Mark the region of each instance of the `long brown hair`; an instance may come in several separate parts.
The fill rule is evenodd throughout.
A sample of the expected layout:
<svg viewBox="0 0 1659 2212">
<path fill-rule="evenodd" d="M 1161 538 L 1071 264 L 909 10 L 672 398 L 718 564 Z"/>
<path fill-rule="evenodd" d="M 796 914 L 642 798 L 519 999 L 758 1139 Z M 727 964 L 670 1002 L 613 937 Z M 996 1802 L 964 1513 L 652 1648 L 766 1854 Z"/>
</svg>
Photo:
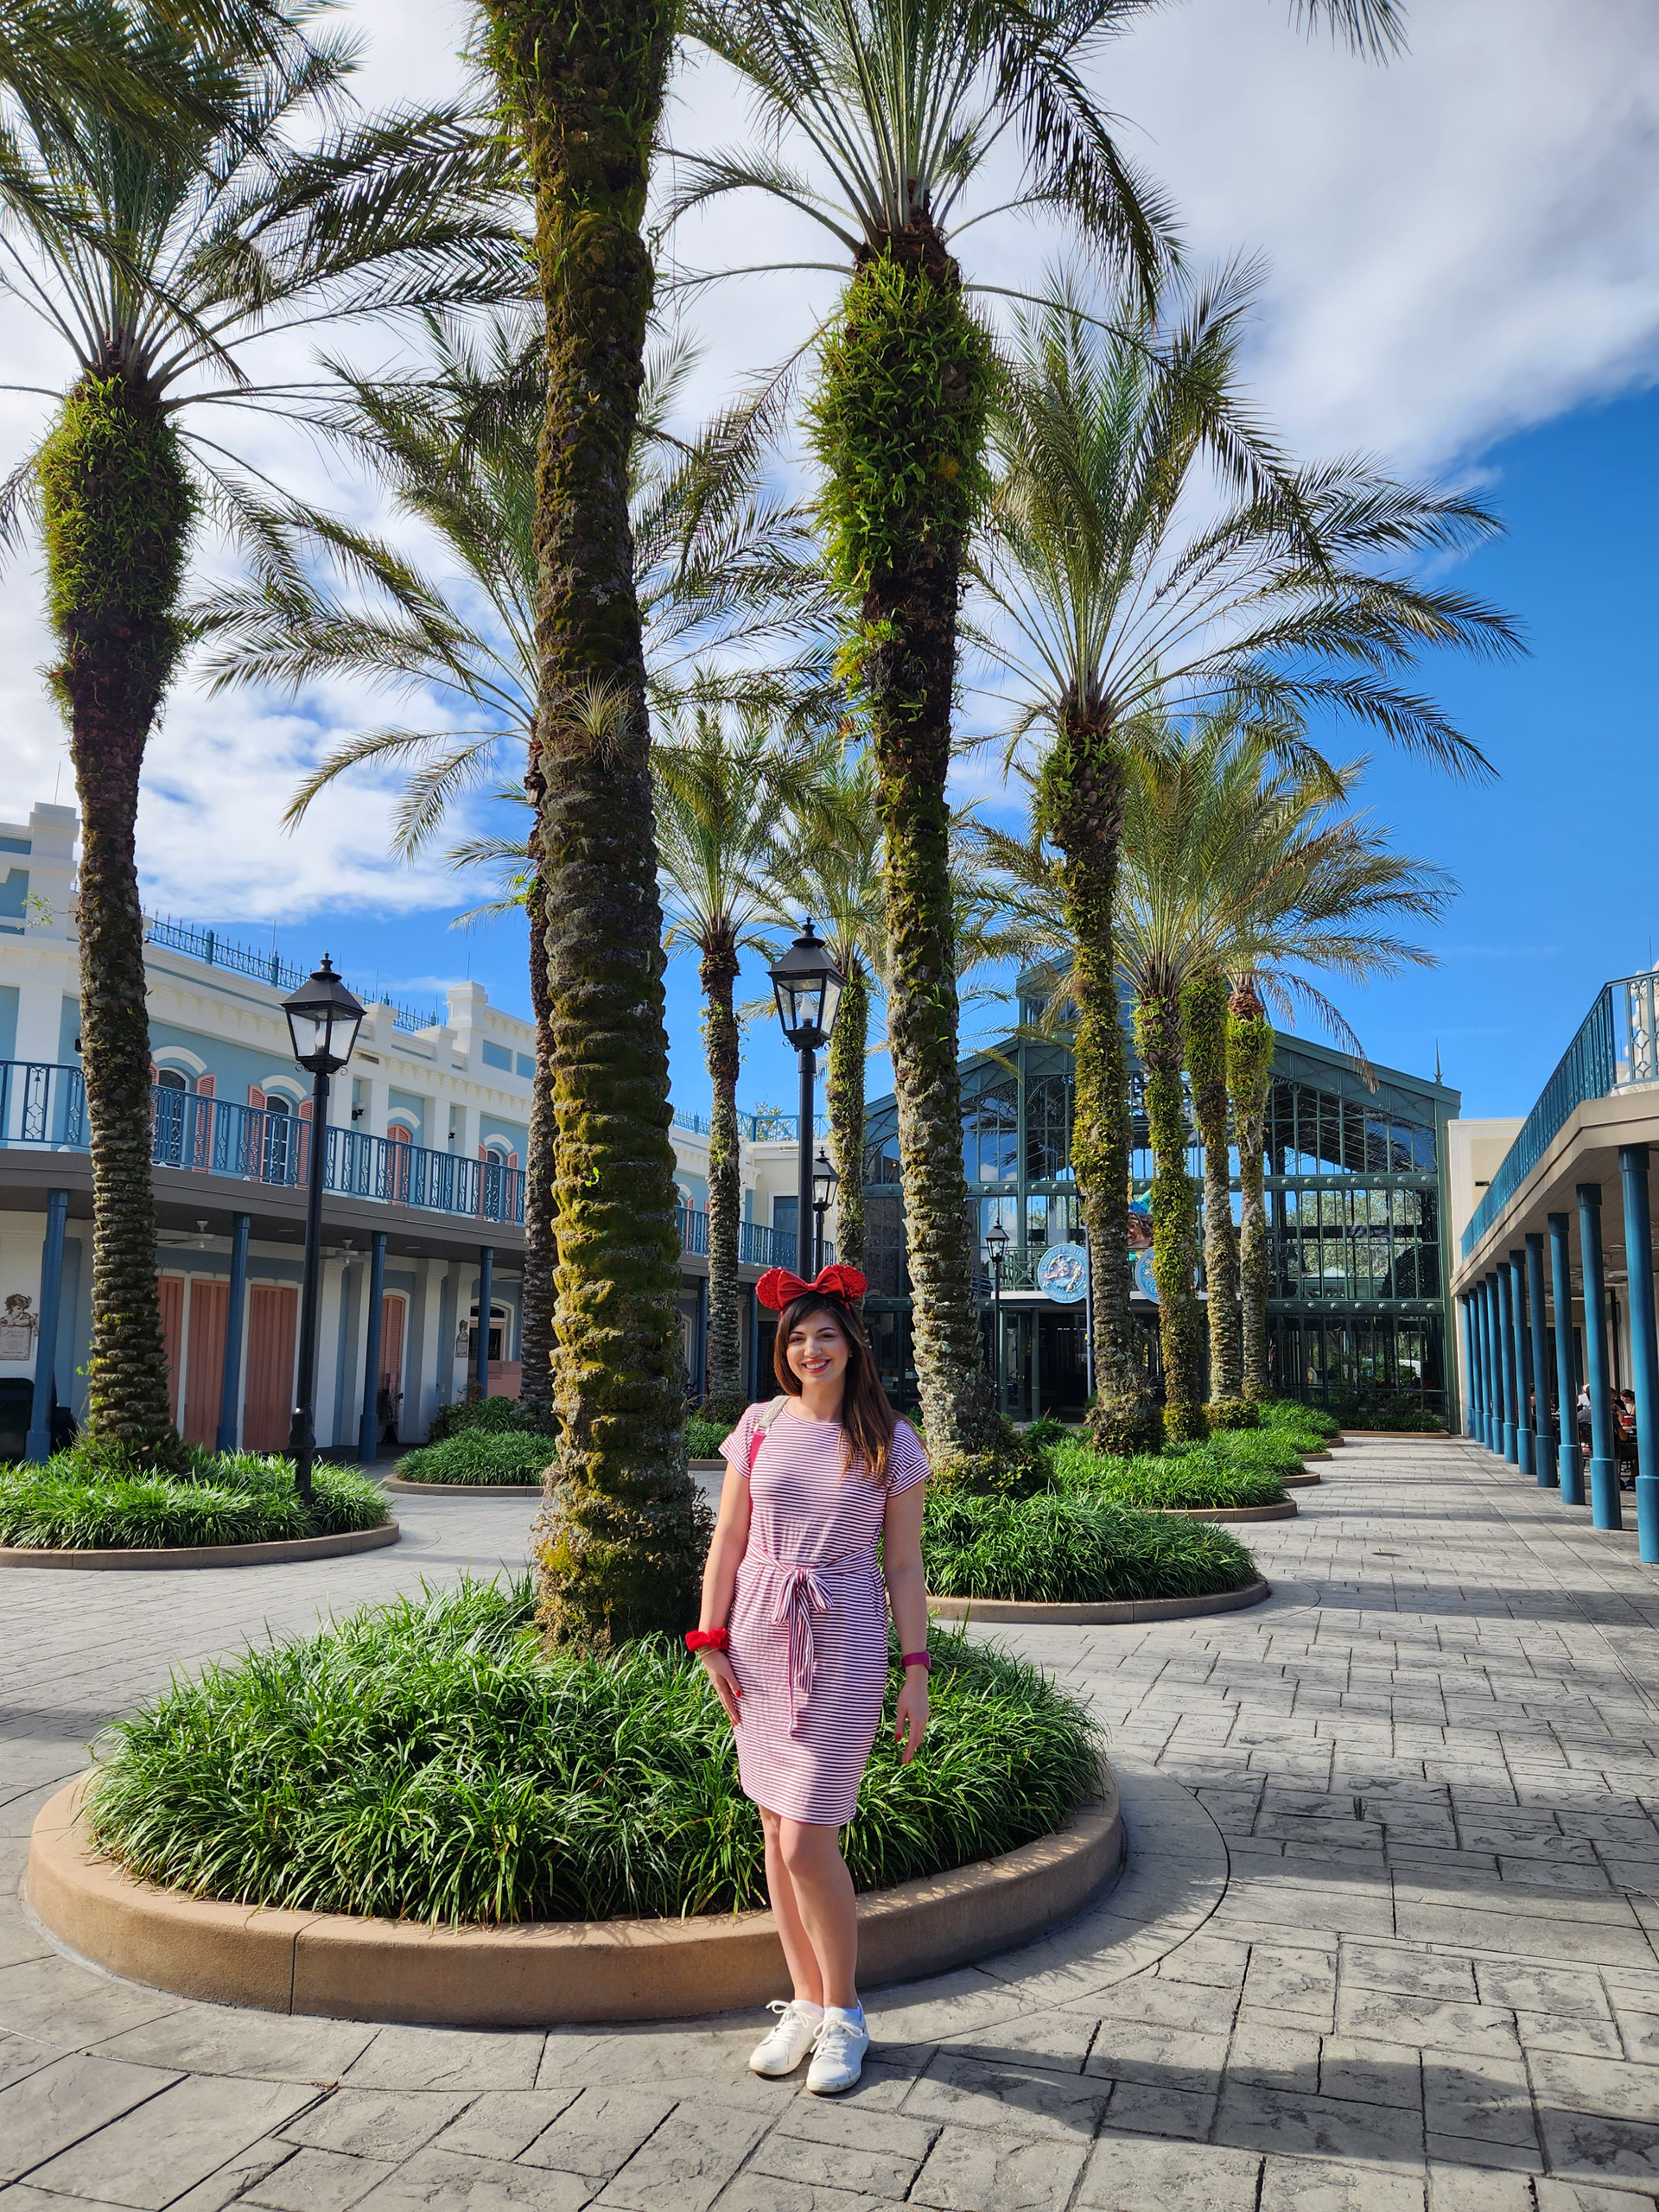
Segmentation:
<svg viewBox="0 0 1659 2212">
<path fill-rule="evenodd" d="M 843 1437 L 843 1476 L 856 1460 L 863 1475 L 879 1486 L 886 1487 L 896 1416 L 880 1385 L 870 1347 L 858 1321 L 842 1300 L 822 1292 L 809 1290 L 791 1300 L 781 1312 L 774 1340 L 773 1362 L 775 1377 L 787 1395 L 801 1395 L 802 1380 L 788 1365 L 787 1347 L 793 1331 L 815 1312 L 827 1312 L 841 1330 L 849 1346 L 841 1418 Z"/>
</svg>

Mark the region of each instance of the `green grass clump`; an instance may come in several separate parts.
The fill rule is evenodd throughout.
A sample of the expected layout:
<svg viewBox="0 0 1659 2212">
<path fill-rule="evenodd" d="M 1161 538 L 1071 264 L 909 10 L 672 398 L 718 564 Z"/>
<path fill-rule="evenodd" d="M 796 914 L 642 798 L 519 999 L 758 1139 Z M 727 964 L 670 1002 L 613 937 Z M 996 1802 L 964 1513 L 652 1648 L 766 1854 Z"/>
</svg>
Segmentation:
<svg viewBox="0 0 1659 2212">
<path fill-rule="evenodd" d="M 1262 1402 L 1258 1409 L 1261 1427 L 1270 1430 L 1287 1431 L 1325 1439 L 1340 1433 L 1341 1422 L 1322 1408 L 1297 1401 L 1279 1399 Z"/>
<path fill-rule="evenodd" d="M 1224 1440 L 1217 1437 L 1205 1444 L 1161 1454 L 1122 1459 L 1103 1456 L 1076 1442 L 1054 1447 L 1049 1454 L 1052 1484 L 1062 1495 L 1094 1497 L 1142 1510 L 1245 1509 L 1281 1503 L 1286 1494 L 1281 1475 L 1270 1467 L 1234 1464 L 1217 1446 Z M 1227 1436 L 1251 1434 L 1255 1432 L 1230 1432 Z"/>
<path fill-rule="evenodd" d="M 701 1459 L 719 1457 L 720 1446 L 731 1433 L 734 1423 L 712 1420 L 700 1414 L 689 1414 L 685 1422 L 686 1447 L 688 1459 Z"/>
<path fill-rule="evenodd" d="M 0 1471 L 0 1543 L 18 1548 L 151 1549 L 277 1541 L 346 1532 L 381 1525 L 388 1517 L 387 1500 L 377 1484 L 354 1471 L 321 1461 L 315 1465 L 310 1511 L 295 1492 L 292 1460 L 249 1452 L 214 1453 L 194 1447 L 183 1476 L 167 1478 L 125 1464 L 119 1454 L 87 1450 L 59 1454 L 44 1465 Z"/>
<path fill-rule="evenodd" d="M 732 1734 L 702 1669 L 672 1640 L 652 1637 L 589 1658 L 543 1649 L 528 1578 L 508 1588 L 473 1583 L 369 1608 L 316 1637 L 261 1648 L 175 1687 L 106 1733 L 89 1815 L 97 1844 L 141 1877 L 212 1899 L 441 1923 L 488 1923 L 722 1911 L 765 1904 L 762 1839 L 757 1808 L 741 1794 Z M 931 1722 L 921 1755 L 906 1770 L 890 1738 L 896 1674 L 845 1848 L 858 1887 L 886 1885 L 1010 1849 L 1055 1828 L 1096 1787 L 1098 1738 L 1086 1712 L 1036 1670 L 962 1637 L 935 1635 Z"/>
<path fill-rule="evenodd" d="M 429 1443 L 435 1444 L 465 1433 L 479 1432 L 493 1434 L 512 1433 L 549 1435 L 554 1433 L 530 1408 L 518 1400 L 499 1395 L 466 1400 L 436 1408 L 429 1428 Z"/>
<path fill-rule="evenodd" d="M 411 1451 L 397 1461 L 392 1471 L 398 1479 L 435 1484 L 481 1486 L 538 1485 L 556 1447 L 551 1439 L 531 1432 L 470 1430 Z"/>
<path fill-rule="evenodd" d="M 937 1596 L 1006 1599 L 1039 1603 L 1097 1603 L 1212 1593 L 1239 1588 L 1258 1578 L 1254 1556 L 1230 1532 L 1213 1524 L 1160 1519 L 1087 1493 L 1048 1491 L 1019 1500 L 960 1493 L 931 1500 L 924 1524 L 923 1551 L 928 1591 Z"/>
</svg>

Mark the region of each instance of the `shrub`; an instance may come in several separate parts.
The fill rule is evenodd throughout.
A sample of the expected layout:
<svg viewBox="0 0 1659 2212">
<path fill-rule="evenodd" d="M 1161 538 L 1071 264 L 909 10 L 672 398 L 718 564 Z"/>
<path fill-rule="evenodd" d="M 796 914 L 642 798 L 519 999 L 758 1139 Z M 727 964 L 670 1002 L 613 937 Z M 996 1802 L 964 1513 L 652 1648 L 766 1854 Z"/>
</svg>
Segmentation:
<svg viewBox="0 0 1659 2212">
<path fill-rule="evenodd" d="M 550 1436 L 556 1432 L 519 1401 L 499 1395 L 481 1398 L 463 1400 L 436 1409 L 429 1428 L 428 1444 L 439 1444 L 461 1434 L 480 1431 L 496 1434 L 516 1433 Z"/>
<path fill-rule="evenodd" d="M 539 1485 L 555 1448 L 552 1440 L 541 1433 L 511 1430 L 498 1432 L 473 1430 L 415 1450 L 398 1460 L 393 1471 L 397 1478 L 416 1482 L 477 1486 Z"/>
<path fill-rule="evenodd" d="M 1255 1402 L 1241 1396 L 1208 1402 L 1203 1408 L 1211 1433 L 1224 1433 L 1255 1428 L 1259 1421 L 1258 1409 Z"/>
<path fill-rule="evenodd" d="M 1342 1423 L 1325 1409 L 1299 1401 L 1278 1399 L 1262 1402 L 1257 1408 L 1260 1425 L 1265 1428 L 1298 1431 L 1325 1439 L 1339 1433 Z"/>
<path fill-rule="evenodd" d="M 1268 1471 L 1281 1478 L 1303 1472 L 1303 1453 L 1324 1446 L 1312 1436 L 1300 1435 L 1291 1432 L 1258 1429 L 1223 1433 L 1208 1440 L 1207 1448 L 1217 1463 L 1239 1471 Z"/>
<path fill-rule="evenodd" d="M 688 1415 L 685 1425 L 687 1454 L 689 1459 L 712 1459 L 718 1456 L 720 1446 L 736 1424 L 732 1421 L 711 1420 L 698 1413 Z"/>
<path fill-rule="evenodd" d="M 1257 1578 L 1254 1556 L 1229 1531 L 1212 1524 L 1161 1519 L 1086 1495 L 1050 1492 L 1020 1500 L 958 1494 L 932 1499 L 924 1522 L 922 1552 L 931 1594 L 1044 1602 L 1097 1603 L 1217 1592 L 1242 1587 Z"/>
<path fill-rule="evenodd" d="M 370 1608 L 315 1637 L 255 1649 L 174 1687 L 106 1734 L 90 1815 L 97 1842 L 143 1878 L 212 1898 L 431 1922 L 499 1922 L 724 1911 L 766 1903 L 760 1816 L 740 1790 L 731 1732 L 702 1668 L 665 1637 L 633 1641 L 596 1658 L 543 1651 L 528 1579 L 507 1589 L 475 1583 Z M 962 1637 L 935 1634 L 931 1723 L 920 1757 L 906 1769 L 891 1738 L 896 1672 L 845 1850 L 858 1887 L 888 1885 L 1006 1851 L 1052 1830 L 1097 1786 L 1098 1737 L 1084 1710 L 1034 1669 Z"/>
<path fill-rule="evenodd" d="M 1027 1425 L 1023 1433 L 1023 1440 L 1027 1446 L 1043 1449 L 1076 1440 L 1077 1433 L 1052 1414 L 1044 1414 Z"/>
<path fill-rule="evenodd" d="M 1097 1497 L 1142 1510 L 1245 1509 L 1281 1503 L 1286 1494 L 1280 1474 L 1268 1467 L 1235 1465 L 1219 1447 L 1226 1440 L 1213 1437 L 1207 1443 L 1160 1455 L 1139 1455 L 1129 1459 L 1103 1457 L 1075 1444 L 1056 1449 L 1050 1456 L 1053 1489 L 1065 1495 Z"/>
<path fill-rule="evenodd" d="M 1332 1409 L 1341 1427 L 1356 1431 L 1396 1430 L 1421 1433 L 1445 1433 L 1446 1423 L 1442 1417 L 1425 1411 L 1420 1400 L 1401 1393 L 1390 1396 L 1346 1396 L 1335 1400 Z"/>
<path fill-rule="evenodd" d="M 388 1518 L 387 1500 L 377 1484 L 355 1471 L 321 1461 L 315 1465 L 309 1511 L 294 1490 L 294 1463 L 285 1458 L 245 1452 L 219 1454 L 188 1446 L 186 1470 L 174 1478 L 128 1469 L 118 1449 L 90 1446 L 56 1456 L 46 1465 L 0 1472 L 0 1542 L 22 1548 L 150 1549 L 274 1541 L 346 1532 L 380 1525 Z"/>
</svg>

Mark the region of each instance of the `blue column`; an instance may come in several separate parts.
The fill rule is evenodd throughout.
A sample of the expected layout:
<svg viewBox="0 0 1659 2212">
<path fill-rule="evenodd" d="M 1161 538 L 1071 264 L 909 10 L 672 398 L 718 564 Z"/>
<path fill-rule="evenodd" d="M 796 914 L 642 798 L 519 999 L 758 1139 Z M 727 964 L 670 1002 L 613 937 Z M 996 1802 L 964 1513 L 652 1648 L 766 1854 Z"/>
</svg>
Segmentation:
<svg viewBox="0 0 1659 2212">
<path fill-rule="evenodd" d="M 1497 1260 L 1497 1375 L 1504 1398 L 1504 1457 L 1511 1466 L 1521 1466 L 1516 1452 L 1516 1289 L 1506 1259 Z"/>
<path fill-rule="evenodd" d="M 1525 1251 L 1517 1249 L 1509 1255 L 1512 1294 L 1516 1387 L 1516 1463 L 1522 1473 L 1531 1475 L 1535 1472 L 1531 1396 L 1531 1357 L 1526 1302 Z"/>
<path fill-rule="evenodd" d="M 25 1459 L 41 1465 L 51 1457 L 50 1419 L 54 1382 L 54 1363 L 61 1291 L 64 1249 L 69 1192 L 67 1189 L 52 1189 L 48 1192 L 47 1221 L 42 1254 L 36 1363 L 30 1424 L 26 1438 Z"/>
<path fill-rule="evenodd" d="M 358 1453 L 361 1462 L 372 1463 L 377 1459 L 378 1449 L 378 1377 L 382 1342 L 384 1285 L 387 1240 L 386 1232 L 372 1232 L 367 1302 L 368 1307 L 362 1407 Z"/>
<path fill-rule="evenodd" d="M 488 1352 L 491 1307 L 493 1294 L 493 1248 L 486 1245 L 480 1249 L 479 1325 L 475 1363 L 475 1377 L 480 1399 L 488 1395 Z"/>
<path fill-rule="evenodd" d="M 1488 1448 L 1497 1456 L 1503 1456 L 1503 1405 L 1502 1344 L 1497 1274 L 1491 1271 L 1486 1277 L 1486 1313 L 1487 1356 L 1490 1389 Z"/>
<path fill-rule="evenodd" d="M 1478 1400 L 1479 1389 L 1476 1351 L 1476 1340 L 1473 1298 L 1465 1293 L 1459 1300 L 1463 1327 L 1465 1357 L 1465 1389 L 1464 1413 L 1465 1434 L 1471 1438 L 1478 1436 L 1479 1411 Z"/>
<path fill-rule="evenodd" d="M 1528 1305 L 1530 1320 L 1530 1366 L 1535 1397 L 1534 1440 L 1535 1472 L 1539 1487 L 1554 1487 L 1559 1481 L 1558 1439 L 1549 1420 L 1548 1405 L 1550 1389 L 1546 1321 L 1542 1235 L 1529 1232 L 1525 1238 Z"/>
<path fill-rule="evenodd" d="M 1580 1212 L 1585 1319 L 1586 1377 L 1590 1395 L 1592 1439 L 1588 1475 L 1593 1526 L 1615 1529 L 1622 1526 L 1611 1412 L 1606 1302 L 1600 1224 L 1601 1185 L 1585 1182 L 1575 1186 Z"/>
<path fill-rule="evenodd" d="M 1570 1273 L 1570 1221 L 1566 1213 L 1551 1213 L 1548 1217 L 1551 1247 L 1552 1287 L 1556 1340 L 1556 1364 L 1559 1421 L 1558 1459 L 1560 1494 L 1563 1503 L 1582 1506 L 1584 1501 L 1583 1471 L 1578 1443 Z"/>
<path fill-rule="evenodd" d="M 221 1377 L 220 1412 L 215 1442 L 219 1452 L 233 1452 L 238 1447 L 240 1409 L 239 1397 L 251 1217 L 247 1213 L 233 1214 L 229 1294 Z"/>
<path fill-rule="evenodd" d="M 1624 1219 L 1637 1447 L 1636 1502 L 1640 1559 L 1647 1563 L 1659 1563 L 1659 1338 L 1656 1327 L 1649 1177 L 1649 1149 L 1646 1144 L 1620 1147 L 1619 1158 L 1624 1203 Z"/>
<path fill-rule="evenodd" d="M 1491 1323 L 1491 1313 L 1493 1310 L 1493 1279 L 1484 1274 L 1480 1281 L 1480 1440 L 1488 1451 L 1493 1451 L 1493 1436 L 1500 1433 L 1500 1411 L 1497 1408 L 1497 1374 L 1490 1349 L 1493 1346 L 1493 1326 Z"/>
</svg>

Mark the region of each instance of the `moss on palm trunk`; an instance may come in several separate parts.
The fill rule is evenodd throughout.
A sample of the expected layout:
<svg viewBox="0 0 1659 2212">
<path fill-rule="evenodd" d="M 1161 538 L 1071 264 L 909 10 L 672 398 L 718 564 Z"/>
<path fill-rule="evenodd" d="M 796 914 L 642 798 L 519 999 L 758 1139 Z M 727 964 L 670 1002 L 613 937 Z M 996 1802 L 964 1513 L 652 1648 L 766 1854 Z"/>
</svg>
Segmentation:
<svg viewBox="0 0 1659 2212">
<path fill-rule="evenodd" d="M 525 1170 L 525 1219 L 521 1325 L 521 1397 L 527 1408 L 550 1430 L 553 1421 L 553 1303 L 557 1255 L 553 1218 L 556 1137 L 550 1027 L 550 1005 L 544 955 L 545 898 L 539 865 L 539 839 L 532 827 L 529 854 L 535 869 L 525 898 L 530 940 L 530 990 L 535 1032 L 534 1067 Z M 538 807 L 541 793 L 539 776 L 531 796 Z"/>
<path fill-rule="evenodd" d="M 840 1180 L 836 1192 L 836 1260 L 863 1270 L 865 1249 L 864 1165 L 865 1077 L 869 1007 L 868 985 L 856 959 L 850 963 L 829 1051 L 826 1095 L 834 1160 Z"/>
<path fill-rule="evenodd" d="M 182 1451 L 171 1416 L 156 1270 L 156 1219 L 151 1183 L 150 1042 L 134 831 L 144 747 L 182 642 L 175 607 L 197 504 L 175 430 L 154 395 L 113 368 L 108 377 L 87 376 L 68 396 L 39 457 L 51 619 L 60 653 L 52 680 L 68 711 L 82 834 L 78 894 L 82 1065 L 91 1134 L 93 1201 L 90 1427 L 99 1439 L 124 1445 L 156 1468 L 181 1465 Z"/>
<path fill-rule="evenodd" d="M 1064 717 L 1045 766 L 1041 801 L 1050 832 L 1061 850 L 1065 918 L 1075 944 L 1072 975 L 1078 1023 L 1074 1044 L 1075 1114 L 1071 1155 L 1084 1217 L 1091 1274 L 1096 1396 L 1090 1414 L 1090 1433 L 1097 1450 L 1126 1454 L 1157 1444 L 1157 1415 L 1135 1358 L 1131 1331 L 1128 1241 L 1129 1108 L 1114 939 L 1114 906 L 1123 813 L 1123 763 L 1108 726 L 1080 712 Z"/>
<path fill-rule="evenodd" d="M 1197 1254 L 1195 1192 L 1186 1167 L 1187 1131 L 1181 1080 L 1182 1042 L 1179 1003 L 1173 992 L 1145 995 L 1136 1010 L 1137 1040 L 1146 1074 L 1146 1106 L 1155 1166 L 1151 1206 L 1154 1231 L 1154 1266 L 1159 1296 L 1166 1433 L 1176 1441 L 1202 1437 L 1207 1431 L 1200 1398 L 1198 1315 L 1195 1284 Z"/>
<path fill-rule="evenodd" d="M 535 194 L 535 255 L 545 320 L 548 384 L 537 475 L 539 822 L 556 1131 L 554 1181 L 557 1245 L 555 1400 L 561 1424 L 558 1499 L 538 1526 L 542 1619 L 554 1639 L 597 1647 L 652 1630 L 683 1630 L 696 1615 L 702 1513 L 684 1460 L 677 1304 L 678 1257 L 647 718 L 626 489 L 653 276 L 640 226 L 676 15 L 669 0 L 615 0 L 601 12 L 568 0 L 487 0 L 487 51 L 524 147 Z"/>
<path fill-rule="evenodd" d="M 1236 1426 L 1243 1389 L 1243 1357 L 1238 1297 L 1238 1252 L 1231 1211 L 1227 1071 L 1228 983 L 1217 972 L 1193 978 L 1182 987 L 1181 1008 L 1194 1115 L 1204 1154 L 1203 1237 L 1210 1357 L 1210 1396 L 1218 1425 Z"/>
<path fill-rule="evenodd" d="M 735 1420 L 747 1401 L 741 1376 L 739 1264 L 741 1184 L 736 1096 L 740 1064 L 739 1032 L 734 1009 L 734 991 L 740 967 L 736 944 L 727 938 L 717 947 L 705 950 L 699 966 L 703 995 L 705 1052 L 712 1092 L 709 1160 L 708 1233 L 708 1371 L 704 1402 L 709 1414 Z"/>
<path fill-rule="evenodd" d="M 993 367 L 988 340 L 964 307 L 957 270 L 925 217 L 861 258 L 840 322 L 825 344 L 811 422 L 815 446 L 826 471 L 823 510 L 830 573 L 858 612 L 849 669 L 863 687 L 878 772 L 879 810 L 886 840 L 888 1004 L 919 1394 L 931 1451 L 947 1455 L 995 1447 L 1001 1433 L 982 1363 L 962 1175 L 955 933 L 946 794 L 963 543 L 984 484 L 982 450 Z"/>
<path fill-rule="evenodd" d="M 1274 1035 L 1253 983 L 1247 978 L 1234 988 L 1230 1007 L 1227 1047 L 1228 1074 L 1239 1152 L 1242 1213 L 1239 1259 L 1243 1387 L 1247 1397 L 1259 1403 L 1269 1396 L 1267 1314 L 1271 1269 L 1265 1192 L 1265 1121 L 1272 1080 Z"/>
</svg>

